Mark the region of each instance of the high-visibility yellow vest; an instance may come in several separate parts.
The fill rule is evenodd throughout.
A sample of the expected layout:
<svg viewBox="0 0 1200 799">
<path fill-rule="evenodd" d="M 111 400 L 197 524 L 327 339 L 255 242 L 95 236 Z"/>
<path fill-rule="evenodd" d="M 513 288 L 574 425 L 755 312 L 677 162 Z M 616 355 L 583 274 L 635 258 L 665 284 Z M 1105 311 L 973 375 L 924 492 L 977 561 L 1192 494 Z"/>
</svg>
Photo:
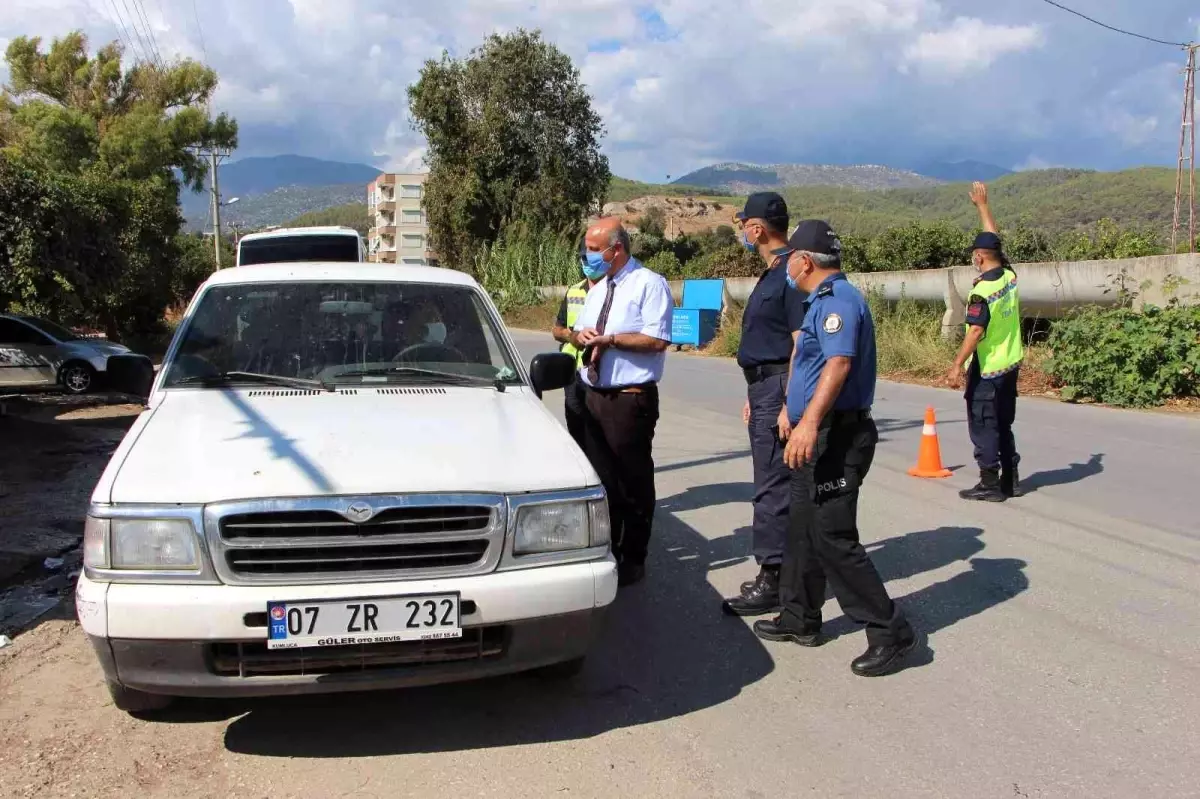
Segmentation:
<svg viewBox="0 0 1200 799">
<path fill-rule="evenodd" d="M 568 330 L 572 330 L 584 306 L 588 290 L 586 279 L 569 288 L 566 295 L 567 311 L 567 320 L 566 325 Z M 562 345 L 561 351 L 575 357 L 577 369 L 582 367 L 583 350 L 577 348 L 568 342 Z"/>
<path fill-rule="evenodd" d="M 1011 269 L 1004 269 L 1002 276 L 994 280 L 980 281 L 973 286 L 970 296 L 978 296 L 988 303 L 989 311 L 989 324 L 976 349 L 975 357 L 979 358 L 980 375 L 984 378 L 993 378 L 1018 368 L 1023 359 L 1023 349 L 1016 274 Z"/>
</svg>

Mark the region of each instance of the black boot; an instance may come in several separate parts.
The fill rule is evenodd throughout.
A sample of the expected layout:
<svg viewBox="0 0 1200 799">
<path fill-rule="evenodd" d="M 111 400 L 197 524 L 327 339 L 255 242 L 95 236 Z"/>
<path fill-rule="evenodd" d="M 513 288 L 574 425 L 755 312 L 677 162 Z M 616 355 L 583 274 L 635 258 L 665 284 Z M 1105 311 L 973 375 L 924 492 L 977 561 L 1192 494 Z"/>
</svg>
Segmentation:
<svg viewBox="0 0 1200 799">
<path fill-rule="evenodd" d="M 1018 468 L 1017 466 L 1013 466 L 1008 469 L 1001 472 L 1000 481 L 1001 490 L 1004 495 L 1009 498 L 1020 497 L 1024 494 L 1020 486 Z"/>
<path fill-rule="evenodd" d="M 897 668 L 905 657 L 916 647 L 917 642 L 916 635 L 894 644 L 869 646 L 863 654 L 853 660 L 850 668 L 855 675 L 867 677 L 882 676 L 889 673 Z"/>
<path fill-rule="evenodd" d="M 980 481 L 975 487 L 958 492 L 960 497 L 968 500 L 998 502 L 1003 502 L 1007 498 L 1001 490 L 999 469 L 980 469 Z"/>
<path fill-rule="evenodd" d="M 779 567 L 764 566 L 756 579 L 747 590 L 743 590 L 739 596 L 724 600 L 722 606 L 723 611 L 730 615 L 750 616 L 779 612 Z"/>
</svg>

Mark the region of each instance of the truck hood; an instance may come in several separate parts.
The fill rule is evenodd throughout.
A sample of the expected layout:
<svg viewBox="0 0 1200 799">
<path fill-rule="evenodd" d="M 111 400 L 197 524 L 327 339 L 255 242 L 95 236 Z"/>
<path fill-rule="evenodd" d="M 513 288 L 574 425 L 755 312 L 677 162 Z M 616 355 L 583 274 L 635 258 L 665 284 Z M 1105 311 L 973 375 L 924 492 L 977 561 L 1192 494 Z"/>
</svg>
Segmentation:
<svg viewBox="0 0 1200 799">
<path fill-rule="evenodd" d="M 144 413 L 114 456 L 94 496 L 95 501 L 119 503 L 201 503 L 260 498 L 436 492 L 515 493 L 594 486 L 600 482 L 584 456 L 560 424 L 529 390 L 514 387 L 502 393 L 490 388 L 401 389 L 414 393 L 387 394 L 372 388 L 350 393 L 306 394 L 288 390 L 196 389 L 166 391 L 153 409 Z"/>
</svg>

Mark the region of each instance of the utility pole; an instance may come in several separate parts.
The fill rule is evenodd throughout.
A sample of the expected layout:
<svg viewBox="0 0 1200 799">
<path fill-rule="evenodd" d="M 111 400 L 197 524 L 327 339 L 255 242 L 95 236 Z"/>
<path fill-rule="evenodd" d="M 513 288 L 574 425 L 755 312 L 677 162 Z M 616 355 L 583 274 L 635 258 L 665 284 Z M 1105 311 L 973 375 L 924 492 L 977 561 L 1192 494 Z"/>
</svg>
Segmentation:
<svg viewBox="0 0 1200 799">
<path fill-rule="evenodd" d="M 1188 179 L 1188 253 L 1194 253 L 1196 240 L 1195 217 L 1195 90 L 1196 52 L 1200 45 L 1191 44 L 1186 48 L 1188 56 L 1185 71 L 1185 80 L 1180 142 L 1178 156 L 1177 176 L 1172 233 L 1172 253 L 1178 252 L 1178 238 L 1181 225 L 1182 207 L 1184 196 L 1184 164 L 1187 163 Z"/>
<path fill-rule="evenodd" d="M 211 180 L 210 185 L 212 197 L 212 213 L 214 225 L 214 253 L 216 270 L 221 270 L 221 251 L 220 242 L 221 238 L 220 203 L 218 172 L 218 154 L 215 149 L 209 151 Z"/>
</svg>

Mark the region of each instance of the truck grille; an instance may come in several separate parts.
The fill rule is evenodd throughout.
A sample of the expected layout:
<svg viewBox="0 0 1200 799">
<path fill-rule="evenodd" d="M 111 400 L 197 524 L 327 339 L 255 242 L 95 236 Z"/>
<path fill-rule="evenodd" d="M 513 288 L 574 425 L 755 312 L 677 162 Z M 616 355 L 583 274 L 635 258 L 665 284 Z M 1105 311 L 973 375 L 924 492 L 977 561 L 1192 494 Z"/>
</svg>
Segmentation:
<svg viewBox="0 0 1200 799">
<path fill-rule="evenodd" d="M 461 639 L 381 643 L 279 650 L 269 650 L 264 642 L 239 642 L 219 643 L 209 646 L 210 667 L 214 675 L 247 678 L 266 676 L 322 675 L 461 661 L 479 660 L 503 654 L 505 634 L 503 626 L 464 628 Z"/>
<path fill-rule="evenodd" d="M 213 510 L 211 531 L 215 527 L 214 560 L 223 577 L 234 583 L 267 584 L 356 579 L 392 579 L 400 577 L 458 576 L 491 570 L 499 557 L 504 537 L 502 504 L 437 504 L 435 498 L 424 498 L 419 503 L 398 498 L 391 501 L 375 498 L 358 502 L 337 498 L 328 500 L 272 501 Z M 369 504 L 370 514 L 366 521 L 353 521 L 348 517 L 353 509 Z"/>
</svg>

